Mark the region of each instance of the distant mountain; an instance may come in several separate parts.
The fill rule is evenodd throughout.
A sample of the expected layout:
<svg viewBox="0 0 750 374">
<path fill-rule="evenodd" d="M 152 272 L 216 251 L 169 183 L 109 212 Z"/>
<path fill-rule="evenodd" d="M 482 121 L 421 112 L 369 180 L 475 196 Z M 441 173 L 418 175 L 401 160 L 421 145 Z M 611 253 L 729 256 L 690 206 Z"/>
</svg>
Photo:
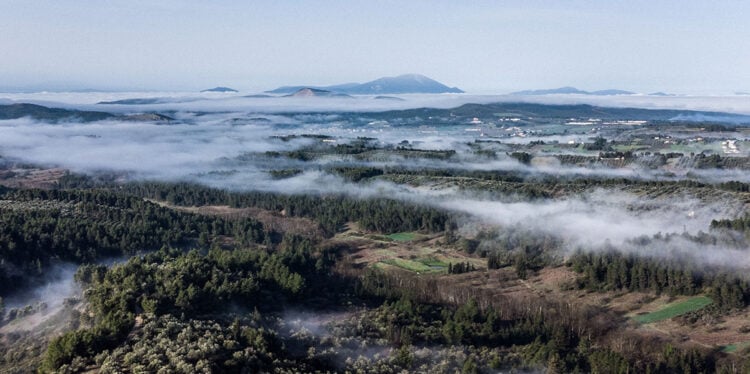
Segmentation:
<svg viewBox="0 0 750 374">
<path fill-rule="evenodd" d="M 155 97 L 151 98 L 133 98 L 110 101 L 101 101 L 96 104 L 109 105 L 145 105 L 160 104 L 179 103 L 183 103 L 202 100 L 201 98 L 195 97 Z"/>
<path fill-rule="evenodd" d="M 426 93 L 462 93 L 463 91 L 455 87 L 449 87 L 441 83 L 422 75 L 414 74 L 408 74 L 394 77 L 385 77 L 364 83 L 350 83 L 328 86 L 285 86 L 266 92 L 277 94 L 289 94 L 300 90 L 306 88 L 322 90 L 347 94 L 370 95 L 393 94 Z"/>
<path fill-rule="evenodd" d="M 66 120 L 76 120 L 84 122 L 90 122 L 113 118 L 116 116 L 107 112 L 90 111 L 85 111 L 71 110 L 59 108 L 51 108 L 35 104 L 21 103 L 6 105 L 0 105 L 0 120 L 16 119 L 26 117 L 32 118 L 37 120 L 55 122 Z"/>
<path fill-rule="evenodd" d="M 285 97 L 339 97 L 352 98 L 349 95 L 340 93 L 334 92 L 327 90 L 312 88 L 301 88 L 295 92 L 284 96 Z"/>
<path fill-rule="evenodd" d="M 635 94 L 634 92 L 616 89 L 612 89 L 593 91 L 587 91 L 578 89 L 574 87 L 567 86 L 553 89 L 527 90 L 519 91 L 511 93 L 511 95 L 522 95 L 526 96 L 539 95 L 564 94 L 596 95 L 602 96 L 617 95 L 630 95 Z"/>
<path fill-rule="evenodd" d="M 381 96 L 383 95 L 374 97 L 375 100 L 380 100 L 399 101 L 407 101 L 402 98 L 393 96 Z"/>
<path fill-rule="evenodd" d="M 140 114 L 133 114 L 122 116 L 117 117 L 118 120 L 140 122 L 169 122 L 174 120 L 174 118 L 165 115 L 154 113 L 142 113 Z"/>
<path fill-rule="evenodd" d="M 377 79 L 373 81 L 361 84 L 348 90 L 347 93 L 358 94 L 393 94 L 416 93 L 463 93 L 463 91 L 455 87 L 449 87 L 441 83 L 422 75 L 414 74 L 408 74 L 395 77 L 386 77 Z"/>
<path fill-rule="evenodd" d="M 656 92 L 648 94 L 650 96 L 660 96 L 664 97 L 669 96 L 674 96 L 676 95 L 672 94 L 661 92 Z"/>
<path fill-rule="evenodd" d="M 339 84 L 325 87 L 324 89 L 337 92 L 347 93 L 349 90 L 354 89 L 360 85 L 359 83 L 346 83 L 342 84 Z"/>
<path fill-rule="evenodd" d="M 519 91 L 511 93 L 513 95 L 538 95 L 561 94 L 588 94 L 588 92 L 580 90 L 574 87 L 567 86 L 553 89 L 528 90 Z"/>
<path fill-rule="evenodd" d="M 218 86 L 220 87 L 216 87 L 199 91 L 202 92 L 211 92 L 230 93 L 234 93 L 239 92 L 236 90 L 228 87 Z"/>
<path fill-rule="evenodd" d="M 121 105 L 144 105 L 164 103 L 164 100 L 160 98 L 133 98 L 131 99 L 126 99 L 111 101 L 103 101 L 96 103 L 98 104 Z"/>
<path fill-rule="evenodd" d="M 605 90 L 600 90 L 591 92 L 588 94 L 595 95 L 606 96 L 627 95 L 632 95 L 637 93 L 629 91 L 624 90 L 614 89 L 607 89 Z"/>
<path fill-rule="evenodd" d="M 741 91 L 737 91 L 736 93 L 735 91 L 735 95 L 745 96 L 750 95 L 750 92 Z"/>
<path fill-rule="evenodd" d="M 116 115 L 111 113 L 95 111 L 85 111 L 56 108 L 52 108 L 34 104 L 22 103 L 16 103 L 8 105 L 0 105 L 0 120 L 17 119 L 27 117 L 35 120 L 54 123 L 59 122 L 73 121 L 82 122 L 92 122 L 110 119 L 111 120 L 134 121 L 151 121 L 168 122 L 173 120 L 173 118 L 163 115 L 155 113 L 145 113 L 121 115 Z"/>
</svg>

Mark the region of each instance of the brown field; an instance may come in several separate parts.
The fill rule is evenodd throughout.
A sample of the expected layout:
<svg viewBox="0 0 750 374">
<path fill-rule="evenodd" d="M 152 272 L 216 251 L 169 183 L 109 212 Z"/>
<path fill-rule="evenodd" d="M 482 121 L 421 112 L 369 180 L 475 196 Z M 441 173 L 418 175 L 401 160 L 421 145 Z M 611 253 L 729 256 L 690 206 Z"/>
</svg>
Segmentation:
<svg viewBox="0 0 750 374">
<path fill-rule="evenodd" d="M 347 254 L 349 262 L 361 267 L 374 266 L 389 268 L 394 267 L 391 262 L 402 260 L 406 262 L 413 261 L 440 264 L 444 264 L 447 270 L 447 264 L 469 263 L 478 269 L 486 269 L 486 260 L 470 256 L 442 244 L 443 235 L 418 235 L 415 240 L 407 241 L 400 241 L 392 240 L 385 236 L 366 232 L 358 227 L 357 223 L 348 223 L 345 230 L 330 240 L 334 242 L 345 242 L 355 249 Z"/>
<path fill-rule="evenodd" d="M 6 169 L 0 169 L 0 184 L 12 188 L 37 188 L 46 189 L 53 188 L 66 171 L 65 169 L 55 168 L 48 169 L 34 168 L 10 168 Z"/>
</svg>

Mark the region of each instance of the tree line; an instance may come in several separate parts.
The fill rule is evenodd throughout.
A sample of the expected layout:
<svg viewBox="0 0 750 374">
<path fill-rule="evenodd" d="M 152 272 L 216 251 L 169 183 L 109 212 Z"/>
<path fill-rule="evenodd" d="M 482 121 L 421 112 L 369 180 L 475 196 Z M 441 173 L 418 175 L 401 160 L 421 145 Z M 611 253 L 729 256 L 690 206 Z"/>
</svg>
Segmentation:
<svg viewBox="0 0 750 374">
<path fill-rule="evenodd" d="M 339 194 L 305 195 L 284 194 L 258 191 L 244 192 L 231 192 L 188 183 L 130 183 L 122 188 L 125 193 L 166 202 L 181 206 L 226 205 L 237 208 L 254 207 L 279 212 L 289 216 L 311 218 L 317 221 L 329 236 L 335 234 L 346 222 L 358 222 L 364 229 L 384 233 L 415 231 L 439 232 L 443 230 L 451 215 L 445 210 L 388 198 L 370 198 L 360 199 Z"/>
<path fill-rule="evenodd" d="M 318 247 L 304 238 L 286 236 L 276 250 L 241 249 L 227 250 L 216 248 L 202 251 L 194 250 L 189 251 L 167 248 L 141 256 L 133 256 L 125 264 L 108 268 L 102 265 L 82 265 L 74 276 L 86 289 L 86 298 L 96 318 L 92 327 L 68 332 L 50 342 L 42 364 L 42 370 L 53 371 L 76 360 L 87 362 L 101 352 L 119 346 L 133 327 L 135 316 L 144 313 L 148 316 L 180 315 L 182 320 L 198 319 L 202 316 L 220 314 L 222 310 L 239 307 L 264 311 L 277 311 L 289 303 L 296 303 L 305 298 L 334 297 L 349 286 L 328 272 L 338 248 L 328 246 Z M 225 369 L 243 364 L 236 362 Z M 255 365 L 247 362 L 243 365 Z"/>
<path fill-rule="evenodd" d="M 1 198 L 11 203 L 10 207 L 0 208 L 0 295 L 4 295 L 26 284 L 34 276 L 40 279 L 52 264 L 60 262 L 84 263 L 95 262 L 104 258 L 130 255 L 143 251 L 156 250 L 165 245 L 188 247 L 200 244 L 200 239 L 206 240 L 220 236 L 231 236 L 240 245 L 269 242 L 275 235 L 264 230 L 262 224 L 252 219 L 227 220 L 220 217 L 199 215 L 175 211 L 147 201 L 141 198 L 100 190 L 20 190 L 6 192 Z"/>
</svg>

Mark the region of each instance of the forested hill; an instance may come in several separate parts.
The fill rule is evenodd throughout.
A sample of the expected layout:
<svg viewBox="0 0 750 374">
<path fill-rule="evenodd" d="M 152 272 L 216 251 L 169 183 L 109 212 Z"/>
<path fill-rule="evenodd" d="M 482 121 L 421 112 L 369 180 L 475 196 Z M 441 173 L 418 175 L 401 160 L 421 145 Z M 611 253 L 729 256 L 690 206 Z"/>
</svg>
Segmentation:
<svg viewBox="0 0 750 374">
<path fill-rule="evenodd" d="M 714 372 L 750 363 L 718 352 L 641 335 L 625 315 L 589 301 L 604 292 L 698 298 L 706 308 L 687 318 L 730 318 L 747 304 L 748 282 L 724 275 L 700 274 L 674 264 L 609 252 L 576 254 L 562 264 L 553 253 L 560 241 L 513 227 L 502 233 L 483 232 L 472 238 L 459 237 L 453 215 L 443 210 L 386 199 L 355 199 L 340 195 L 286 195 L 256 192 L 231 192 L 185 183 L 130 183 L 110 189 L 6 190 L 0 197 L 0 254 L 3 266 L 3 295 L 33 283 L 59 262 L 80 263 L 74 279 L 84 288 L 83 299 L 66 299 L 60 323 L 45 316 L 44 306 L 11 309 L 0 326 L 6 338 L 0 345 L 9 353 L 0 357 L 0 369 L 10 372 L 76 372 L 94 370 L 109 373 L 129 371 L 214 372 L 340 372 L 388 373 L 420 370 L 475 373 L 512 368 L 545 369 L 556 372 Z M 207 206 L 261 211 L 279 218 L 300 217 L 317 222 L 326 234 L 314 237 L 275 232 L 248 215 L 188 213 L 184 210 Z M 45 326 L 56 326 L 46 335 L 15 331 L 28 315 L 47 321 Z M 568 275 L 570 280 L 552 288 L 541 287 L 540 274 L 550 272 Z M 131 257 L 123 263 L 107 266 L 96 262 L 111 256 Z M 734 222 L 716 222 L 715 227 L 746 227 Z M 299 310 L 307 310 L 313 317 L 299 317 Z M 403 257 L 387 258 L 402 250 Z"/>
<path fill-rule="evenodd" d="M 110 113 L 95 111 L 85 111 L 57 108 L 52 108 L 35 104 L 21 103 L 6 105 L 0 105 L 0 120 L 15 119 L 27 117 L 42 121 L 58 122 L 59 121 L 79 121 L 88 122 L 97 121 L 114 118 L 116 116 Z"/>
<path fill-rule="evenodd" d="M 526 103 L 473 104 L 469 103 L 451 109 L 421 108 L 366 113 L 367 118 L 381 120 L 424 118 L 432 118 L 438 122 L 440 118 L 449 119 L 453 124 L 457 120 L 478 118 L 484 120 L 495 120 L 500 117 L 564 119 L 577 118 L 594 118 L 602 120 L 680 121 L 698 121 L 710 123 L 723 123 L 739 125 L 750 125 L 750 116 L 739 114 L 710 111 L 602 107 L 584 104 L 574 105 L 557 105 Z M 170 117 L 158 113 L 120 115 L 104 112 L 58 108 L 26 103 L 0 105 L 0 120 L 15 119 L 26 117 L 45 122 L 60 122 L 69 121 L 90 122 L 111 119 L 142 121 L 171 121 Z M 363 113 L 347 113 L 342 113 L 354 117 L 363 115 Z M 137 101 L 141 99 L 127 99 L 122 101 Z M 142 99 L 146 102 L 151 102 L 152 99 Z M 300 113 L 285 113 L 289 115 L 295 115 Z"/>
<path fill-rule="evenodd" d="M 125 186 L 118 192 L 103 190 L 8 190 L 0 196 L 0 257 L 4 271 L 0 272 L 0 297 L 29 281 L 29 274 L 41 277 L 52 264 L 62 262 L 85 263 L 158 249 L 164 246 L 190 247 L 207 244 L 210 239 L 222 236 L 231 236 L 238 245 L 257 243 L 271 244 L 280 239 L 279 234 L 266 229 L 254 219 L 231 220 L 220 217 L 186 213 L 160 206 L 143 199 L 148 198 L 184 206 L 196 206 L 216 204 L 238 207 L 253 207 L 278 212 L 294 217 L 307 217 L 315 219 L 327 235 L 331 236 L 347 222 L 354 221 L 371 230 L 385 233 L 416 230 L 439 231 L 444 229 L 448 221 L 447 213 L 436 209 L 401 203 L 395 200 L 381 199 L 362 200 L 341 196 L 285 195 L 258 192 L 231 193 L 190 184 L 137 183 Z"/>
<path fill-rule="evenodd" d="M 178 212 L 138 198 L 104 191 L 69 191 L 19 190 L 6 192 L 0 196 L 0 270 L 0 296 L 5 296 L 10 292 L 43 278 L 47 269 L 62 262 L 85 263 L 99 261 L 107 258 L 133 255 L 139 252 L 155 250 L 165 246 L 189 247 L 207 243 L 207 239 L 221 235 L 231 235 L 241 244 L 259 243 L 273 234 L 265 231 L 261 224 L 251 219 L 229 221 L 225 219 Z"/>
<path fill-rule="evenodd" d="M 7 120 L 23 118 L 28 118 L 39 121 L 48 123 L 71 122 L 93 122 L 105 120 L 140 121 L 146 122 L 151 121 L 161 122 L 162 121 L 172 121 L 171 117 L 162 114 L 154 113 L 138 113 L 119 115 L 105 112 L 58 108 L 48 107 L 34 104 L 24 103 L 16 103 L 7 105 L 0 105 L 0 120 Z"/>
<path fill-rule="evenodd" d="M 559 119 L 580 118 L 595 118 L 605 120 L 634 120 L 667 121 L 679 118 L 688 120 L 692 118 L 699 120 L 735 123 L 740 124 L 750 124 L 750 116 L 723 112 L 682 110 L 603 107 L 584 104 L 572 105 L 558 105 L 527 103 L 495 103 L 491 104 L 465 104 L 455 108 L 448 109 L 422 108 L 369 113 L 368 117 L 385 120 L 395 118 L 415 118 L 448 117 L 490 119 L 497 119 L 499 115 L 503 117 L 538 118 L 555 118 Z"/>
</svg>

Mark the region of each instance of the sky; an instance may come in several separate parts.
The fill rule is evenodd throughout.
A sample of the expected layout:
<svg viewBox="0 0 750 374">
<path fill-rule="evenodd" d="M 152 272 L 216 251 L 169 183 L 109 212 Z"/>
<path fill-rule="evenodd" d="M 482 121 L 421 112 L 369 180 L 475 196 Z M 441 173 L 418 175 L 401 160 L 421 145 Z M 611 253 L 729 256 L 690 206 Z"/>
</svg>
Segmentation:
<svg viewBox="0 0 750 374">
<path fill-rule="evenodd" d="M 472 93 L 504 93 L 516 90 L 572 86 L 590 90 L 615 88 L 641 92 L 661 91 L 692 94 L 715 94 L 750 91 L 750 2 L 739 0 L 697 1 L 693 0 L 491 1 L 374 1 L 346 0 L 288 1 L 106 0 L 0 0 L 0 89 L 25 89 L 198 90 L 221 85 L 255 93 L 282 85 L 302 84 L 319 85 L 366 81 L 385 76 L 416 72 Z"/>
</svg>

